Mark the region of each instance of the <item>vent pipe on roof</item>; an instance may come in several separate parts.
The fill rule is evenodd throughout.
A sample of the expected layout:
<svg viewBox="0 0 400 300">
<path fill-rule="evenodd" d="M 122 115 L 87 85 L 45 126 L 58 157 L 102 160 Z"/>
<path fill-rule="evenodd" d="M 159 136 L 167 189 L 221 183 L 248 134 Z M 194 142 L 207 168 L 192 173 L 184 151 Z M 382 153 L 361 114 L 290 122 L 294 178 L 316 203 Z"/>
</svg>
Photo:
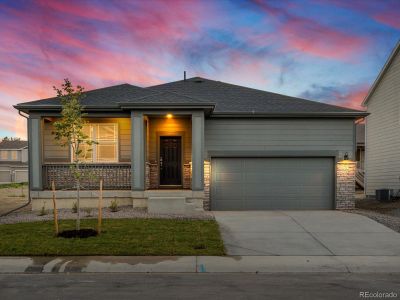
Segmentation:
<svg viewBox="0 0 400 300">
<path fill-rule="evenodd" d="M 186 81 L 186 71 L 184 71 L 184 81 Z"/>
</svg>

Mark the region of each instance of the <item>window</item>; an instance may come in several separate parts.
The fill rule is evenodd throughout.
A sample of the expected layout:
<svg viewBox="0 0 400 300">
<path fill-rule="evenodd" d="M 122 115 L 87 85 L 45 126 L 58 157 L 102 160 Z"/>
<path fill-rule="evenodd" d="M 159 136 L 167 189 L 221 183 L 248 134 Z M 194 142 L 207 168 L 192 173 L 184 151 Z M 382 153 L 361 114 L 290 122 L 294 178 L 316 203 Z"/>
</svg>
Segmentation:
<svg viewBox="0 0 400 300">
<path fill-rule="evenodd" d="M 3 160 L 8 160 L 8 151 L 2 150 L 4 151 L 0 151 L 0 159 Z"/>
<path fill-rule="evenodd" d="M 85 162 L 103 163 L 112 162 L 118 162 L 118 124 L 110 123 L 101 123 L 97 124 L 91 123 L 93 124 L 86 124 L 83 129 L 86 135 L 92 140 L 97 143 L 90 146 L 83 143 L 80 147 L 82 151 L 80 155 L 80 159 Z"/>
<path fill-rule="evenodd" d="M 18 152 L 14 150 L 12 151 L 11 152 L 11 159 L 13 160 L 17 160 L 18 154 L 16 153 Z"/>
</svg>

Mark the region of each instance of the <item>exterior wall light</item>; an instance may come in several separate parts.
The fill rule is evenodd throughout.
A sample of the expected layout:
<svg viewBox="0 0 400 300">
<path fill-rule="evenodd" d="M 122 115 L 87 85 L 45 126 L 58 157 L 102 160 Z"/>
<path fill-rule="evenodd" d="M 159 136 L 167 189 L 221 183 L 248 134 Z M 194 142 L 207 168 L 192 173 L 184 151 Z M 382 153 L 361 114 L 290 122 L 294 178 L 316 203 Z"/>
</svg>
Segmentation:
<svg viewBox="0 0 400 300">
<path fill-rule="evenodd" d="M 345 164 L 354 163 L 352 162 L 354 161 L 350 160 L 348 152 L 346 152 L 343 157 L 343 160 L 339 161 L 339 163 Z"/>
<path fill-rule="evenodd" d="M 174 116 L 173 115 L 169 113 L 165 116 L 169 119 L 170 119 Z"/>
</svg>

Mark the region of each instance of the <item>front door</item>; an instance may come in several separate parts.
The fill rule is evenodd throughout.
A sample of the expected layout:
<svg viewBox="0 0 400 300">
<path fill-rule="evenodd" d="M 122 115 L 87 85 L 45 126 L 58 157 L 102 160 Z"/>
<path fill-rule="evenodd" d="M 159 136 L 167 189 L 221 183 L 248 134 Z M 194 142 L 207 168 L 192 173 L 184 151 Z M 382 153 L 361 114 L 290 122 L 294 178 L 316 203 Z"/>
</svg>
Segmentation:
<svg viewBox="0 0 400 300">
<path fill-rule="evenodd" d="M 173 136 L 161 136 L 160 139 L 160 185 L 182 185 L 182 172 L 181 155 L 182 151 L 181 146 L 181 137 Z"/>
</svg>

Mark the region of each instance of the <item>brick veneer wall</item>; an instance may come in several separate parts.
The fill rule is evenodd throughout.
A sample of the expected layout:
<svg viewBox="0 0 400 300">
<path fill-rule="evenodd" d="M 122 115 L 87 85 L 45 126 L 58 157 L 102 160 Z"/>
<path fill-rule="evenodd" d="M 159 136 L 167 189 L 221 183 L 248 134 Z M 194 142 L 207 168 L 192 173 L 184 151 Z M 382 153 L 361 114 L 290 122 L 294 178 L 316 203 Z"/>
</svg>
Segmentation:
<svg viewBox="0 0 400 300">
<path fill-rule="evenodd" d="M 204 164 L 204 194 L 203 207 L 205 211 L 209 211 L 211 209 L 210 204 L 210 191 L 211 169 L 211 165 L 209 161 L 205 161 Z"/>
<path fill-rule="evenodd" d="M 355 180 L 356 162 L 337 162 L 336 195 L 336 209 L 351 209 L 355 208 Z"/>
<path fill-rule="evenodd" d="M 191 171 L 191 164 L 189 163 L 183 165 L 183 188 L 186 189 L 191 189 L 191 178 L 192 180 Z"/>
<path fill-rule="evenodd" d="M 148 174 L 146 171 L 146 182 L 148 181 L 149 183 L 147 189 L 157 189 L 158 187 L 158 180 L 159 174 L 158 167 L 157 163 L 152 162 L 148 162 L 147 161 L 146 166 L 148 169 Z"/>
</svg>

